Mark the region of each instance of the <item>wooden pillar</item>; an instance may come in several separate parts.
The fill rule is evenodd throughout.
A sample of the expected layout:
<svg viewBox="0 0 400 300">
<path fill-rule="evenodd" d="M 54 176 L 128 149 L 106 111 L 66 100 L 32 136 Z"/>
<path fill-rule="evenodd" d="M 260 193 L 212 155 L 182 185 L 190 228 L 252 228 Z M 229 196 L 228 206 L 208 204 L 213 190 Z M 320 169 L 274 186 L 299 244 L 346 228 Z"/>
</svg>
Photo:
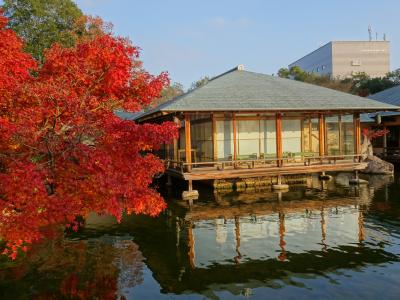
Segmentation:
<svg viewBox="0 0 400 300">
<path fill-rule="evenodd" d="M 191 141 L 190 122 L 190 115 L 186 114 L 185 115 L 185 153 L 186 163 L 187 163 L 191 164 L 192 160 L 191 155 Z M 188 165 L 188 170 L 192 169 L 191 168 L 191 165 Z"/>
<path fill-rule="evenodd" d="M 384 147 L 383 152 L 385 157 L 387 154 L 387 129 L 385 125 L 383 128 L 383 129 L 385 133 L 384 132 L 383 139 L 383 149 Z"/>
<path fill-rule="evenodd" d="M 359 230 L 358 235 L 360 245 L 365 239 L 365 235 L 364 220 L 363 212 L 359 207 L 359 211 L 358 222 Z"/>
<path fill-rule="evenodd" d="M 241 257 L 240 248 L 241 241 L 240 236 L 240 221 L 239 217 L 235 217 L 235 228 L 236 246 L 236 250 L 237 256 L 234 258 L 236 263 L 239 264 L 240 262 Z"/>
<path fill-rule="evenodd" d="M 195 241 L 193 231 L 193 225 L 191 221 L 190 222 L 188 226 L 188 250 L 189 248 L 188 255 L 189 261 L 191 268 L 195 269 Z"/>
<path fill-rule="evenodd" d="M 355 136 L 354 140 L 355 144 L 354 150 L 356 155 L 359 155 L 361 151 L 360 152 L 361 146 L 361 137 L 360 118 L 360 114 L 358 113 L 354 113 L 353 119 L 354 123 L 354 130 Z"/>
<path fill-rule="evenodd" d="M 277 165 L 280 166 L 282 165 L 282 117 L 281 113 L 277 113 L 276 116 L 276 153 L 278 161 L 277 160 Z"/>
<path fill-rule="evenodd" d="M 190 178 L 188 181 L 188 191 L 193 191 L 193 182 Z"/>
<path fill-rule="evenodd" d="M 173 159 L 174 161 L 178 161 L 178 151 L 179 149 L 178 140 L 176 137 L 173 141 Z M 180 120 L 176 117 L 174 117 L 172 121 L 180 127 Z"/>
<path fill-rule="evenodd" d="M 323 207 L 321 210 L 321 222 L 320 220 L 321 226 L 321 242 L 324 252 L 327 248 L 326 241 L 326 225 L 324 209 Z"/>
<path fill-rule="evenodd" d="M 319 156 L 325 156 L 325 127 L 324 116 L 323 114 L 319 114 Z"/>
<path fill-rule="evenodd" d="M 234 147 L 233 160 L 236 161 L 237 159 L 237 128 L 236 115 L 234 112 L 232 115 L 233 137 Z"/>
<path fill-rule="evenodd" d="M 281 253 L 279 254 L 278 259 L 281 261 L 285 261 L 286 259 L 286 249 L 285 251 L 286 246 L 285 237 L 285 216 L 283 212 L 279 212 L 279 232 L 280 240 L 279 245 L 281 249 Z"/>
</svg>

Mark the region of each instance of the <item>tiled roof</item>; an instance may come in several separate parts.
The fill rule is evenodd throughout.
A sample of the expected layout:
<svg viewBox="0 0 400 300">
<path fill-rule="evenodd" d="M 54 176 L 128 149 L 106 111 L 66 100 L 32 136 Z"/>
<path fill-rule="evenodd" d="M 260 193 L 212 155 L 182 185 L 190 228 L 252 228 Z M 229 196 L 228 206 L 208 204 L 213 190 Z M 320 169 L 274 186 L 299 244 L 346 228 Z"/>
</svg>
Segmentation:
<svg viewBox="0 0 400 300">
<path fill-rule="evenodd" d="M 400 85 L 397 85 L 397 86 L 390 88 L 375 94 L 369 96 L 370 99 L 372 99 L 388 104 L 396 105 L 399 106 L 400 104 Z"/>
<path fill-rule="evenodd" d="M 368 111 L 391 110 L 400 109 L 399 107 L 346 93 L 322 87 L 293 80 L 281 78 L 269 75 L 245 71 L 238 67 L 211 79 L 207 84 L 162 104 L 159 106 L 147 112 L 140 117 L 146 116 L 156 112 L 193 111 L 268 111 L 319 110 L 355 110 Z"/>
</svg>

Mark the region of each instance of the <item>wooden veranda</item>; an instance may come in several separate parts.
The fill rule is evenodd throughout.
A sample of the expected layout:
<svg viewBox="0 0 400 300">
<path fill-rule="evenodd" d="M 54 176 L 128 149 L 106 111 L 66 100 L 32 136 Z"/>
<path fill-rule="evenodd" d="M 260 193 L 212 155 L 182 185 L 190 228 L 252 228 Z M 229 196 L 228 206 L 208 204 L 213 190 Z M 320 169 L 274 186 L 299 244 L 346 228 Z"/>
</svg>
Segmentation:
<svg viewBox="0 0 400 300">
<path fill-rule="evenodd" d="M 213 150 L 213 159 L 206 161 L 198 161 L 196 157 L 196 150 L 192 148 L 191 119 L 196 113 L 182 113 L 181 118 L 184 128 L 184 149 L 180 150 L 178 139 L 171 145 L 167 145 L 167 153 L 173 153 L 173 158 L 165 158 L 167 175 L 188 181 L 189 191 L 193 189 L 193 181 L 227 179 L 236 179 L 256 177 L 266 177 L 296 174 L 319 173 L 330 171 L 356 171 L 364 169 L 366 165 L 362 160 L 360 149 L 361 141 L 360 114 L 356 112 L 351 115 L 353 119 L 351 129 L 354 134 L 351 147 L 351 154 L 328 155 L 326 124 L 326 118 L 329 114 L 320 113 L 312 115 L 318 120 L 318 153 L 301 152 L 294 155 L 283 151 L 282 130 L 282 113 L 277 113 L 273 115 L 275 126 L 275 134 L 276 140 L 274 157 L 259 156 L 255 155 L 246 159 L 238 155 L 238 143 L 237 120 L 241 113 L 232 113 L 231 118 L 233 134 L 233 153 L 229 160 L 219 159 L 216 152 L 218 142 L 216 136 L 216 114 L 211 113 Z M 304 112 L 299 114 L 300 118 L 307 118 L 311 113 Z M 175 117 L 175 122 L 181 124 L 179 118 Z M 258 113 L 254 119 L 262 119 Z M 184 151 L 183 156 L 179 151 Z"/>
<path fill-rule="evenodd" d="M 190 181 L 197 180 L 206 180 L 244 178 L 285 175 L 315 173 L 330 171 L 355 171 L 364 169 L 367 163 L 362 163 L 360 155 L 343 155 L 339 156 L 308 157 L 302 162 L 291 162 L 290 159 L 271 159 L 244 160 L 209 162 L 201 162 L 193 163 L 178 161 L 166 160 L 167 175 Z"/>
</svg>

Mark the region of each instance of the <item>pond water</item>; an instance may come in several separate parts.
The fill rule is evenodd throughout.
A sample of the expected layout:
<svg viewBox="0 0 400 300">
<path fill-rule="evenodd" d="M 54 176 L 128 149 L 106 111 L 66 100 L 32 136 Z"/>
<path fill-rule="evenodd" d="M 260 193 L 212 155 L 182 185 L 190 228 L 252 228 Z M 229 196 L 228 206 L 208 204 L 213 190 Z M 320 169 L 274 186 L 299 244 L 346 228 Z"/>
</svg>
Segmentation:
<svg viewBox="0 0 400 300">
<path fill-rule="evenodd" d="M 14 262 L 2 261 L 0 268 L 0 299 L 233 299 L 260 299 L 271 298 L 294 299 L 374 299 L 380 297 L 387 299 L 400 299 L 400 179 L 384 176 L 363 177 L 370 184 L 357 187 L 348 185 L 349 174 L 338 174 L 329 183 L 322 183 L 315 178 L 306 185 L 293 185 L 288 193 L 274 193 L 267 189 L 251 189 L 241 192 L 214 192 L 206 187 L 200 191 L 201 197 L 190 209 L 185 202 L 178 201 L 179 189 L 165 191 L 170 206 L 160 217 L 128 216 L 118 225 L 112 217 L 91 215 L 85 228 L 62 238 L 46 241 L 34 247 L 27 256 Z"/>
</svg>

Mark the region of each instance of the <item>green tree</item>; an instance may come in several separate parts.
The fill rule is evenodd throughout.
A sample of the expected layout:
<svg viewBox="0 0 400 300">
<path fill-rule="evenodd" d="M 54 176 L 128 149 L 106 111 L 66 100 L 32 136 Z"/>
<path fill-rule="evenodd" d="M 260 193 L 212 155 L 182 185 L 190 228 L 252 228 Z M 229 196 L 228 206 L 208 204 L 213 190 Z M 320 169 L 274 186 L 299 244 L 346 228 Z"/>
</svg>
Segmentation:
<svg viewBox="0 0 400 300">
<path fill-rule="evenodd" d="M 303 70 L 299 66 L 295 66 L 289 69 L 285 68 L 279 69 L 278 74 L 279 77 L 292 79 L 341 91 L 354 94 L 365 97 L 371 94 L 377 93 L 400 83 L 400 69 L 394 71 L 381 78 L 372 78 L 365 73 L 359 73 L 354 75 L 350 78 L 342 79 L 333 79 L 326 75 L 322 76 L 314 73 L 309 73 Z"/>
<path fill-rule="evenodd" d="M 281 68 L 277 71 L 279 72 L 277 73 L 279 77 L 284 78 L 290 78 L 290 70 L 287 68 Z"/>
<path fill-rule="evenodd" d="M 392 81 L 395 85 L 399 85 L 400 83 L 400 68 L 394 71 L 390 72 L 386 75 L 387 78 Z"/>
<path fill-rule="evenodd" d="M 158 105 L 174 98 L 183 94 L 184 90 L 183 85 L 177 82 L 174 83 L 164 88 L 161 92 L 161 97 L 157 99 L 156 99 L 145 109 L 150 109 L 157 106 Z"/>
<path fill-rule="evenodd" d="M 55 41 L 66 47 L 72 47 L 75 43 L 75 36 L 72 32 L 77 21 L 83 17 L 83 13 L 72 0 L 5 0 L 2 8 L 5 14 L 10 20 L 9 27 L 15 31 L 26 43 L 25 51 L 30 53 L 41 62 L 43 62 L 43 54 L 44 50 L 50 47 Z"/>
<path fill-rule="evenodd" d="M 174 98 L 184 93 L 184 89 L 182 84 L 177 82 L 176 82 L 162 90 L 161 94 L 161 98 L 159 98 L 158 103 L 160 103 L 165 102 Z"/>
<path fill-rule="evenodd" d="M 206 84 L 210 81 L 210 78 L 207 76 L 205 76 L 196 81 L 192 83 L 190 89 L 189 87 L 189 91 L 190 91 L 205 85 Z"/>
<path fill-rule="evenodd" d="M 396 84 L 396 70 L 395 72 L 389 73 L 384 77 L 380 78 L 379 77 L 375 78 L 371 78 L 370 76 L 365 73 L 360 73 L 353 76 L 352 81 L 353 81 L 352 90 L 353 93 L 365 97 L 371 94 L 374 94 L 384 90 L 392 87 L 399 83 L 398 81 Z M 399 78 L 397 75 L 397 82 Z"/>
</svg>

